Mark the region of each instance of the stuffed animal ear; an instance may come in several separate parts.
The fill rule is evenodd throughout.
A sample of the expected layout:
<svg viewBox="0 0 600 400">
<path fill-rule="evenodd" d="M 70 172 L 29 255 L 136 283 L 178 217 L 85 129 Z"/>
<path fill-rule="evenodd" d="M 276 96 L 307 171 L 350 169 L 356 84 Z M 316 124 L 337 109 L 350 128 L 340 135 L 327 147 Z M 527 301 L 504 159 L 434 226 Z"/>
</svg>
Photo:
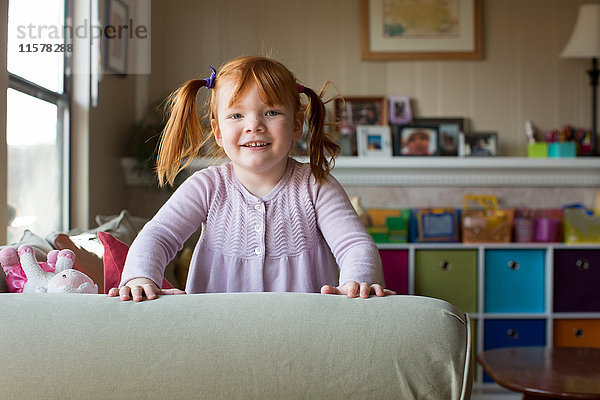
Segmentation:
<svg viewBox="0 0 600 400">
<path fill-rule="evenodd" d="M 67 269 L 72 269 L 74 265 L 75 256 L 74 252 L 68 249 L 60 250 L 57 256 L 55 267 L 55 273 L 59 273 Z"/>
</svg>

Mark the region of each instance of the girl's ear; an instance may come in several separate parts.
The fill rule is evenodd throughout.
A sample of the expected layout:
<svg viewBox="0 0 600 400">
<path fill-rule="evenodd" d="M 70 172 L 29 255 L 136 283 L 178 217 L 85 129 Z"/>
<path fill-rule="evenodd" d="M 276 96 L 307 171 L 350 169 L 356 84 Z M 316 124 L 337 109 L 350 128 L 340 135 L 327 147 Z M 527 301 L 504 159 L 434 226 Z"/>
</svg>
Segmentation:
<svg viewBox="0 0 600 400">
<path fill-rule="evenodd" d="M 211 119 L 211 126 L 217 145 L 222 148 L 223 147 L 222 138 L 222 137 L 219 126 L 216 120 L 215 119 Z"/>
<path fill-rule="evenodd" d="M 294 128 L 294 135 L 293 140 L 297 141 L 301 139 L 302 137 L 305 114 L 301 111 L 298 111 L 298 112 L 295 119 Z"/>
</svg>

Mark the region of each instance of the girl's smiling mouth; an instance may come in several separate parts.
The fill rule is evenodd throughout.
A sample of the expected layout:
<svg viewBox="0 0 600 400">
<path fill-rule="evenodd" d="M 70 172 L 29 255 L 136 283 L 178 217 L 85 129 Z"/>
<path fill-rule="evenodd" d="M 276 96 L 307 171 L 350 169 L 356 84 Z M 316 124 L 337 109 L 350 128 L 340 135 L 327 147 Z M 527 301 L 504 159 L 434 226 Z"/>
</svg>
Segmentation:
<svg viewBox="0 0 600 400">
<path fill-rule="evenodd" d="M 248 142 L 250 143 L 243 144 L 242 147 L 253 148 L 263 148 L 269 145 L 271 143 L 263 142 Z"/>
</svg>

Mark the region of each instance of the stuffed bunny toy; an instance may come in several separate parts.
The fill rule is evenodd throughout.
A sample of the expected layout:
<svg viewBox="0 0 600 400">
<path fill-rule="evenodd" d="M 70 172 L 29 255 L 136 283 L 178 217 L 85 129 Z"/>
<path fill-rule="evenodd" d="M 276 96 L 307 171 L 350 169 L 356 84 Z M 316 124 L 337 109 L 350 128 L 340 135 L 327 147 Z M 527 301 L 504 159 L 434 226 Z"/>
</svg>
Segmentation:
<svg viewBox="0 0 600 400">
<path fill-rule="evenodd" d="M 37 262 L 34 251 L 30 246 L 24 245 L 17 250 L 13 248 L 5 248 L 0 251 L 0 263 L 6 272 L 8 277 L 10 271 L 15 271 L 21 267 L 27 279 L 22 288 L 22 293 L 98 293 L 98 287 L 88 276 L 81 272 L 73 269 L 75 254 L 70 250 L 54 250 L 48 253 L 47 262 Z"/>
</svg>

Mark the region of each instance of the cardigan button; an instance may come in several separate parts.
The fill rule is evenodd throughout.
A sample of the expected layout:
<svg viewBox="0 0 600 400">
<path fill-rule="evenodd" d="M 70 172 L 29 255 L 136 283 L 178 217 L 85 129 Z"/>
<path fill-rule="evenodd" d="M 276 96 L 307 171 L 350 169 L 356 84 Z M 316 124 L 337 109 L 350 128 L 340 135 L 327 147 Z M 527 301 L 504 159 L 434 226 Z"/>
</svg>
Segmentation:
<svg viewBox="0 0 600 400">
<path fill-rule="evenodd" d="M 262 254 L 262 250 L 259 248 L 255 248 L 255 250 L 254 250 L 256 255 L 260 255 Z"/>
</svg>

